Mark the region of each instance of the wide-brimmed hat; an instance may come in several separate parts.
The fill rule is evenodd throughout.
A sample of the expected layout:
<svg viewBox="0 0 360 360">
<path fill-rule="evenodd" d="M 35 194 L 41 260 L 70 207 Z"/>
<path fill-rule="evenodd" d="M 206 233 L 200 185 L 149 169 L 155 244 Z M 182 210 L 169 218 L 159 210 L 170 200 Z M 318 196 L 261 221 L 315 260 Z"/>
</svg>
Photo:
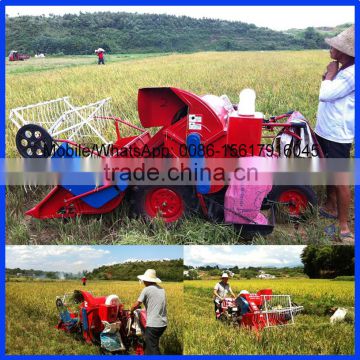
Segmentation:
<svg viewBox="0 0 360 360">
<path fill-rule="evenodd" d="M 354 47 L 355 43 L 354 24 L 351 27 L 345 30 L 336 36 L 331 38 L 325 38 L 325 42 L 332 47 L 342 52 L 343 53 L 353 57 L 355 57 L 355 51 Z"/>
<path fill-rule="evenodd" d="M 227 273 L 223 273 L 221 277 L 222 278 L 229 278 L 228 274 Z"/>
<path fill-rule="evenodd" d="M 142 281 L 158 283 L 161 283 L 161 281 L 156 275 L 156 271 L 153 269 L 147 269 L 143 275 L 139 275 L 136 277 Z"/>
</svg>

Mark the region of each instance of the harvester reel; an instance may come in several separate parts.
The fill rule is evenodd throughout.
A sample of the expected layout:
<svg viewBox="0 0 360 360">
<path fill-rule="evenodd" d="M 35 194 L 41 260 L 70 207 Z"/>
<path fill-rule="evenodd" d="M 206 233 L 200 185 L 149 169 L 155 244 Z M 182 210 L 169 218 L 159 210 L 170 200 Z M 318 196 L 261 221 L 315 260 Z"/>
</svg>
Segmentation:
<svg viewBox="0 0 360 360">
<path fill-rule="evenodd" d="M 21 127 L 18 131 L 16 135 L 16 145 L 18 150 L 20 154 L 23 158 L 42 158 L 49 157 L 51 153 L 52 149 L 53 140 L 49 133 L 45 129 L 38 125 L 34 124 L 28 124 Z"/>
</svg>

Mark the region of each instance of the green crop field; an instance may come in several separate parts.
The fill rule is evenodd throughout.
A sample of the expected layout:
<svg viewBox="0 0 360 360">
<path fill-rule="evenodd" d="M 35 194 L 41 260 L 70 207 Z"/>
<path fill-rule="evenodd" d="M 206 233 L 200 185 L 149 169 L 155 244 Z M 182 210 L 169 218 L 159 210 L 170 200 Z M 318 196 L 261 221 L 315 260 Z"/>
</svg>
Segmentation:
<svg viewBox="0 0 360 360">
<path fill-rule="evenodd" d="M 235 294 L 245 289 L 251 292 L 256 292 L 261 289 L 271 288 L 274 294 L 283 294 L 290 295 L 293 302 L 304 307 L 303 313 L 295 317 L 295 324 L 276 328 L 268 328 L 258 332 L 243 328 L 239 328 L 224 324 L 215 320 L 212 296 L 212 290 L 217 280 L 202 280 L 186 281 L 184 285 L 185 320 L 184 353 L 189 354 L 312 354 L 354 354 L 354 281 L 313 280 L 301 278 L 297 279 L 284 279 L 264 280 L 257 279 L 245 280 L 235 280 L 229 281 Z M 350 309 L 343 323 L 330 324 L 330 317 L 329 310 L 334 307 L 344 307 Z"/>
<path fill-rule="evenodd" d="M 72 292 L 83 287 L 80 281 L 33 281 L 7 282 L 6 287 L 6 354 L 99 354 L 99 348 L 77 340 L 72 335 L 56 329 L 58 318 L 58 312 L 55 305 L 56 296 Z M 183 317 L 182 313 L 183 283 L 166 283 L 162 285 L 167 292 L 168 312 L 169 325 L 161 339 L 161 351 L 166 354 L 182 354 L 183 334 Z M 127 309 L 134 303 L 143 287 L 139 282 L 121 281 L 93 281 L 89 280 L 85 290 L 92 292 L 96 296 L 101 296 L 113 294 L 117 294 Z"/>
<path fill-rule="evenodd" d="M 113 55 L 105 66 L 96 66 L 96 58 L 87 56 L 37 59 L 21 62 L 7 63 L 6 94 L 7 113 L 15 107 L 70 95 L 74 104 L 86 104 L 110 96 L 113 114 L 139 125 L 137 110 L 137 92 L 140 87 L 171 86 L 182 88 L 197 94 L 227 94 L 233 103 L 238 102 L 239 91 L 247 87 L 254 88 L 257 94 L 257 110 L 269 115 L 281 114 L 290 110 L 299 110 L 314 126 L 316 115 L 321 76 L 330 59 L 327 51 L 313 50 L 309 51 L 231 52 L 207 52 L 191 54 L 168 54 L 164 56 L 146 57 L 141 55 L 124 57 Z M 242 236 L 231 227 L 213 224 L 195 216 L 188 218 L 176 228 L 169 228 L 156 221 L 152 224 L 128 217 L 126 205 L 122 206 L 114 212 L 100 217 L 85 217 L 65 223 L 59 220 L 40 221 L 24 216 L 24 211 L 29 209 L 42 199 L 49 189 L 39 187 L 25 190 L 21 187 L 10 187 L 7 192 L 7 244 L 87 243 L 108 244 L 199 244 L 244 243 Z M 294 225 L 286 221 L 276 226 L 274 232 L 264 239 L 258 235 L 252 243 L 268 244 L 330 243 L 322 231 L 329 222 L 321 219 L 315 214 L 306 222 L 294 229 Z M 7 156 L 18 157 L 15 145 L 15 128 L 7 121 Z M 115 140 L 115 132 L 112 125 L 105 133 Z M 324 190 L 320 188 L 318 193 L 320 201 Z"/>
</svg>

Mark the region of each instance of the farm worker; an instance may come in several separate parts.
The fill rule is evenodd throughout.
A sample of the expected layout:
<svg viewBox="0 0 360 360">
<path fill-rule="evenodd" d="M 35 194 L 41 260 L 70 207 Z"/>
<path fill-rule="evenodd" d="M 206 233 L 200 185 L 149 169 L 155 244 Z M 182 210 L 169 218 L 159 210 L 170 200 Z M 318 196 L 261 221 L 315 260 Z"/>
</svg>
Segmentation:
<svg viewBox="0 0 360 360">
<path fill-rule="evenodd" d="M 83 286 L 86 286 L 87 279 L 84 275 L 82 278 L 82 282 Z"/>
<path fill-rule="evenodd" d="M 320 146 L 326 158 L 350 158 L 350 152 L 354 137 L 354 128 L 355 116 L 354 112 L 355 100 L 355 79 L 354 75 L 355 71 L 354 32 L 354 26 L 352 26 L 333 38 L 324 39 L 330 46 L 330 56 L 334 61 L 330 62 L 327 67 L 327 72 L 324 74 L 320 89 L 316 128 L 315 131 Z M 348 222 L 349 209 L 351 200 L 351 194 L 349 185 L 329 185 L 327 188 L 327 196 L 325 204 L 319 211 L 321 216 L 332 219 L 337 219 L 338 226 L 333 224 L 325 228 L 325 233 L 332 237 L 337 236 L 344 243 L 353 243 L 354 237 L 350 230 Z"/>
<path fill-rule="evenodd" d="M 153 269 L 147 269 L 143 275 L 136 276 L 143 282 L 145 287 L 140 294 L 137 301 L 134 304 L 131 309 L 132 312 L 143 304 L 144 304 L 147 316 L 145 334 L 145 355 L 160 355 L 160 350 L 159 346 L 160 338 L 166 329 L 168 321 L 167 320 L 167 310 L 165 290 L 157 284 L 161 283 L 161 281 L 156 275 L 156 271 Z"/>
<path fill-rule="evenodd" d="M 221 303 L 229 293 L 231 297 L 236 298 L 236 297 L 231 288 L 229 282 L 228 284 L 229 277 L 227 273 L 223 273 L 221 277 L 221 280 L 215 285 L 213 293 L 214 294 L 214 298 L 215 310 L 216 318 L 220 318 L 219 317 L 221 313 Z"/>
<path fill-rule="evenodd" d="M 98 59 L 98 65 L 103 64 L 103 65 L 105 64 L 104 61 L 104 50 L 102 48 L 98 48 L 100 49 L 95 50 L 96 55 L 97 53 Z"/>
</svg>

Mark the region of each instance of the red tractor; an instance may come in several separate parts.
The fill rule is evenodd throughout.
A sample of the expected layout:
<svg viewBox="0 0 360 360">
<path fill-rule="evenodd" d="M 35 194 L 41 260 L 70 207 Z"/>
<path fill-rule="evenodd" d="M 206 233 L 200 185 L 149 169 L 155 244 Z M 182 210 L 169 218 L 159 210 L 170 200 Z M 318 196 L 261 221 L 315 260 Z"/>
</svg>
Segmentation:
<svg viewBox="0 0 360 360">
<path fill-rule="evenodd" d="M 241 291 L 239 295 L 236 299 L 230 298 L 226 298 L 221 302 L 220 307 L 216 314 L 217 318 L 222 321 L 243 327 L 258 330 L 265 328 L 285 325 L 294 324 L 294 317 L 302 311 L 303 311 L 303 307 L 292 302 L 290 295 L 273 295 L 272 290 L 270 289 L 263 289 L 254 294 L 252 294 L 245 290 Z"/>
<path fill-rule="evenodd" d="M 171 87 L 141 88 L 138 93 L 138 108 L 139 118 L 143 128 L 138 127 L 117 117 L 109 116 L 95 117 L 88 124 L 93 130 L 95 121 L 109 121 L 114 123 L 115 133 L 112 152 L 106 155 L 92 150 L 92 155 L 107 161 L 125 160 L 136 158 L 135 153 L 145 154 L 139 159 L 144 162 L 156 152 L 155 158 L 165 160 L 175 160 L 188 159 L 195 174 L 199 173 L 211 164 L 221 164 L 223 159 L 236 161 L 253 156 L 265 157 L 261 139 L 273 138 L 273 142 L 270 157 L 277 158 L 282 149 L 278 142 L 284 136 L 289 138 L 288 150 L 294 154 L 300 143 L 308 148 L 307 156 L 321 156 L 321 151 L 317 151 L 316 140 L 306 120 L 298 112 L 292 112 L 266 120 L 262 114 L 243 115 L 238 112 L 237 107 L 227 103 L 222 97 L 208 95 L 200 97 L 187 91 Z M 226 207 L 226 200 L 229 195 L 227 182 L 214 182 L 210 179 L 203 179 L 189 185 L 160 185 L 140 186 L 126 181 L 110 184 L 105 182 L 100 185 L 67 185 L 63 182 L 52 189 L 50 193 L 38 204 L 25 213 L 38 219 L 59 218 L 70 218 L 81 215 L 109 213 L 118 207 L 125 197 L 128 198 L 136 215 L 151 219 L 159 217 L 167 223 L 173 223 L 190 213 L 200 213 L 211 221 L 224 222 L 227 214 L 235 213 L 239 219 L 226 221 L 240 227 L 251 234 L 258 233 L 265 235 L 272 231 L 274 224 L 273 214 L 259 222 L 256 216 L 260 209 L 273 208 L 274 204 L 281 204 L 290 217 L 300 217 L 307 209 L 316 205 L 316 195 L 311 187 L 295 185 L 281 186 L 273 186 L 271 191 L 262 191 L 255 204 L 243 203 L 243 212 Z M 68 124 L 61 118 L 47 130 L 37 124 L 29 124 L 20 127 L 16 136 L 16 143 L 19 153 L 26 158 L 41 158 L 50 156 L 45 150 L 56 146 L 58 150 L 51 157 L 72 157 L 64 154 L 64 150 L 86 148 L 83 144 L 67 139 L 57 138 L 56 134 L 71 132 L 78 135 L 87 124 L 84 119 L 79 125 Z M 121 137 L 120 125 L 135 129 L 137 135 Z M 159 128 L 153 136 L 148 129 Z M 251 216 L 245 213 L 249 209 L 255 210 Z M 254 188 L 248 186 L 248 192 L 255 193 Z M 287 119 L 287 123 L 277 123 L 281 119 Z M 115 151 L 114 148 L 128 151 Z M 274 132 L 279 127 L 280 132 Z"/>
<path fill-rule="evenodd" d="M 29 59 L 30 59 L 30 55 L 20 53 L 16 51 L 11 51 L 8 57 L 9 61 L 23 61 Z"/>
<path fill-rule="evenodd" d="M 143 336 L 146 326 L 146 314 L 145 310 L 136 310 L 132 313 L 125 309 L 118 296 L 114 295 L 95 297 L 89 292 L 76 290 L 71 294 L 66 294 L 56 299 L 56 306 L 59 312 L 60 318 L 57 327 L 58 329 L 78 336 L 90 344 L 98 345 L 103 353 L 133 354 L 140 355 L 144 355 L 144 345 Z"/>
</svg>

